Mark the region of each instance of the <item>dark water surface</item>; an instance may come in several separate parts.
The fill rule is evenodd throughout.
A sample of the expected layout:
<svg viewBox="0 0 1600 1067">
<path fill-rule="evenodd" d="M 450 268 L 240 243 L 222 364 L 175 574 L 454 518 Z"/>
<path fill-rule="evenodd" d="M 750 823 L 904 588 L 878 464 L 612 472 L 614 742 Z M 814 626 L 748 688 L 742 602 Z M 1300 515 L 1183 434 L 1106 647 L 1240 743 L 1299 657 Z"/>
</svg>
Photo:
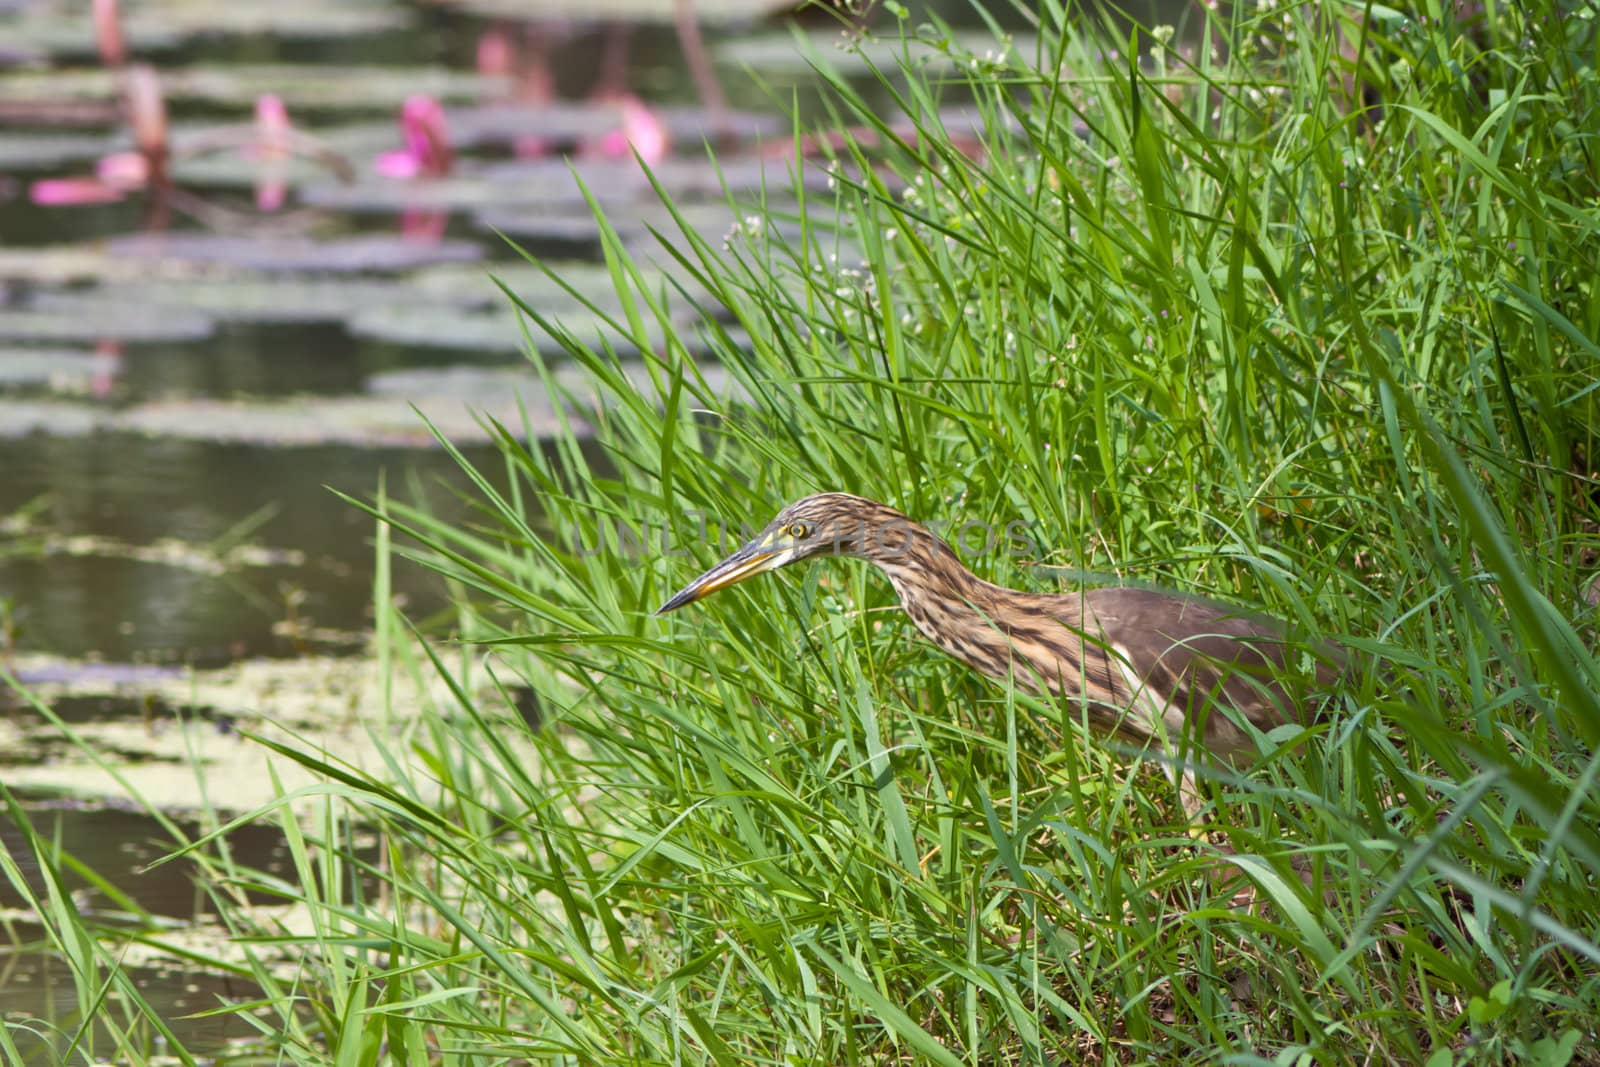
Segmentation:
<svg viewBox="0 0 1600 1067">
<path fill-rule="evenodd" d="M 359 654 L 372 620 L 373 521 L 324 487 L 369 499 L 384 476 L 392 494 L 407 498 L 415 484 L 444 515 L 461 514 L 453 493 L 469 486 L 453 462 L 438 449 L 258 443 L 88 431 L 74 418 L 153 404 L 368 396 L 373 375 L 398 369 L 515 362 L 507 352 L 362 341 L 338 323 L 276 324 L 232 320 L 199 341 L 137 342 L 108 335 L 67 346 L 0 339 L 0 362 L 18 348 L 111 348 L 114 370 L 62 392 L 49 381 L 0 386 L 0 412 L 17 399 L 63 405 L 28 434 L 0 422 L 0 667 L 12 653 L 56 656 L 53 666 L 32 668 L 37 682 L 79 679 L 74 694 L 54 701 L 56 714 L 79 729 L 134 722 L 158 730 L 177 716 L 228 732 L 228 717 L 127 694 L 120 663 L 206 669 L 248 659 L 333 651 Z M 22 798 L 35 829 L 153 914 L 181 922 L 203 921 L 210 908 L 184 863 L 147 867 L 174 847 L 171 835 L 146 813 L 36 793 Z M 402 4 L 416 16 L 411 28 L 334 41 L 211 38 L 139 57 L 167 70 L 201 64 L 317 63 L 340 70 L 436 64 L 469 71 L 485 20 Z M 39 208 L 24 192 L 34 178 L 91 171 L 87 161 L 38 173 L 0 175 L 0 251 L 115 239 L 138 231 L 146 215 L 138 199 L 106 206 Z M 27 921 L 0 922 L 0 1016 L 46 1020 L 70 1036 L 77 1012 L 71 972 Z M 141 989 L 192 1049 L 214 1049 L 249 1030 L 236 1021 L 181 1016 L 256 995 L 248 980 L 150 967 L 136 971 Z M 672 33 L 659 25 L 634 33 L 628 80 L 651 105 L 693 103 L 695 94 Z M 554 53 L 552 73 L 564 99 L 586 94 L 605 53 L 604 37 L 581 29 Z M 229 848 L 241 864 L 281 873 L 283 836 L 253 827 L 232 835 Z M 395 214 L 323 212 L 312 224 L 317 235 L 397 233 Z M 438 583 L 413 566 L 394 573 L 394 590 L 414 618 L 444 603 Z M 513 258 L 499 237 L 460 212 L 443 220 L 443 234 L 480 244 L 486 271 Z M 0 752 L 0 783 L 16 767 L 47 765 L 68 742 L 32 728 L 21 750 Z M 47 884 L 16 825 L 0 814 L 0 840 L 33 891 Z M 293 112 L 296 123 L 393 122 L 393 111 L 353 113 L 332 103 Z M 247 108 L 193 103 L 172 106 L 175 122 L 242 121 Z M 85 283 L 0 279 L 0 310 L 42 288 L 66 294 Z M 107 895 L 77 875 L 66 884 L 86 910 L 114 909 Z M 739 107 L 760 109 L 764 95 L 724 67 L 721 75 Z M 953 0 L 928 6 L 968 26 L 979 23 L 970 5 Z M 258 550 L 255 562 L 214 565 L 239 543 Z M 248 188 L 216 196 L 234 211 L 250 208 Z M 23 896 L 0 879 L 0 909 L 22 907 Z M 0 716 L 33 716 L 16 702 L 0 699 Z M 581 237 L 556 249 L 566 256 L 595 246 Z M 199 232 L 203 224 L 179 214 L 172 229 Z M 493 467 L 489 450 L 469 445 L 468 458 Z M 0 139 L 36 131 L 0 126 Z M 147 758 L 106 747 L 107 758 Z M 695 154 L 697 146 L 678 142 L 678 154 Z M 503 307 L 486 276 L 483 290 Z M 775 22 L 761 32 L 787 32 Z"/>
<path fill-rule="evenodd" d="M 252 545 L 297 552 L 302 562 L 233 569 L 218 576 L 140 559 L 24 553 L 0 562 L 0 594 L 15 599 L 20 648 L 68 656 L 212 666 L 249 656 L 294 654 L 302 649 L 272 630 L 287 618 L 287 602 L 294 599 L 296 618 L 323 628 L 357 632 L 370 627 L 374 522 L 337 498 L 325 486 L 370 499 L 383 472 L 397 493 L 408 476 L 436 489 L 430 496 L 446 515 L 453 511 L 445 490 L 464 483 L 456 464 L 440 451 L 319 447 L 264 447 L 126 436 L 31 437 L 0 443 L 6 458 L 6 477 L 0 481 L 0 516 L 33 505 L 36 523 L 52 531 L 103 537 L 121 544 L 146 545 L 169 538 L 201 546 L 215 543 L 247 524 Z M 420 607 L 439 603 L 439 585 L 414 567 L 395 570 L 395 590 Z M 488 464 L 488 450 L 470 447 L 465 453 L 476 463 Z"/>
</svg>

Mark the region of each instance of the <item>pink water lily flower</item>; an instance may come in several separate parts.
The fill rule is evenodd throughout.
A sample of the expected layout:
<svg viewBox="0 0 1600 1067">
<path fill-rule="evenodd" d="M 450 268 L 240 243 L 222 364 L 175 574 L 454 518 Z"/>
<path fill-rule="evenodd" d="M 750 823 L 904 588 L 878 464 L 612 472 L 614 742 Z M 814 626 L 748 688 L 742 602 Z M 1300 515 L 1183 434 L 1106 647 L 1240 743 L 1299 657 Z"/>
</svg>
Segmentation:
<svg viewBox="0 0 1600 1067">
<path fill-rule="evenodd" d="M 453 157 L 443 108 L 434 97 L 419 94 L 408 97 L 402 108 L 400 122 L 405 145 L 404 149 L 379 155 L 374 163 L 379 174 L 392 178 L 441 177 L 449 173 L 453 165 Z"/>
<path fill-rule="evenodd" d="M 670 136 L 664 124 L 635 94 L 623 92 L 615 97 L 615 102 L 621 113 L 622 126 L 604 135 L 591 145 L 589 150 L 594 154 L 614 158 L 624 158 L 635 152 L 647 164 L 653 166 L 665 159 L 670 150 Z"/>
<path fill-rule="evenodd" d="M 264 94 L 256 101 L 255 122 L 255 142 L 248 153 L 261 163 L 255 187 L 257 209 L 264 213 L 276 212 L 282 208 L 286 200 L 289 185 L 286 164 L 291 152 L 291 126 L 286 107 L 281 98 L 274 94 Z"/>
<path fill-rule="evenodd" d="M 95 177 L 81 176 L 63 178 L 43 179 L 32 182 L 29 188 L 29 200 L 37 206 L 73 206 L 112 203 L 122 200 L 125 194 L 124 190 L 113 187 Z"/>
<path fill-rule="evenodd" d="M 120 202 L 128 193 L 143 189 L 149 181 L 150 166 L 145 156 L 137 152 L 118 152 L 105 156 L 96 163 L 96 175 L 43 179 L 33 182 L 30 187 L 30 201 L 39 206 L 74 206 Z"/>
<path fill-rule="evenodd" d="M 167 114 L 158 78 L 153 68 L 136 64 L 123 72 L 123 98 L 129 126 L 138 150 L 108 154 L 97 163 L 95 177 L 79 176 L 34 181 L 29 188 L 30 201 L 39 206 L 68 206 L 117 202 L 128 193 L 154 184 L 164 188 L 169 150 Z"/>
</svg>

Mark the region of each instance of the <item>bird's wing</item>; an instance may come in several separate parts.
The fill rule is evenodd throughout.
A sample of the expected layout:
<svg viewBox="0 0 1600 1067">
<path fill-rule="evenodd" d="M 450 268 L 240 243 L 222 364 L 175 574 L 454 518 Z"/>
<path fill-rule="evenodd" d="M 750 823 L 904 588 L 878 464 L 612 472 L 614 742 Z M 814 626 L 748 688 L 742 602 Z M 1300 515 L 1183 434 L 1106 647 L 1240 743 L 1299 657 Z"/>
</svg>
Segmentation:
<svg viewBox="0 0 1600 1067">
<path fill-rule="evenodd" d="M 1117 588 L 1092 590 L 1083 597 L 1111 653 L 1121 661 L 1130 691 L 1128 706 L 1137 710 L 1142 696 L 1147 715 L 1159 715 L 1166 730 L 1192 728 L 1200 715 L 1207 749 L 1220 755 L 1252 745 L 1246 732 L 1218 706 L 1236 711 L 1260 731 L 1302 718 L 1302 707 L 1293 688 L 1286 688 L 1285 651 L 1290 645 L 1279 622 L 1236 607 L 1155 590 Z"/>
</svg>

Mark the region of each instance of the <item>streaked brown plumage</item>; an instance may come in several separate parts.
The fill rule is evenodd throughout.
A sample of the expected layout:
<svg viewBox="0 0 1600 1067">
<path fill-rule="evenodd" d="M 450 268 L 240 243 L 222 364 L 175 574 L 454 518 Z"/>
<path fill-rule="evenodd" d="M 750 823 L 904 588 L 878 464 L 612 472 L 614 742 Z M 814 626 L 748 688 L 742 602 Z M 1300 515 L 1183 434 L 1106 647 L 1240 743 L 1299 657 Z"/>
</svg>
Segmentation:
<svg viewBox="0 0 1600 1067">
<path fill-rule="evenodd" d="M 677 593 L 657 613 L 666 613 L 755 574 L 823 554 L 867 558 L 886 574 L 915 625 L 944 651 L 993 679 L 1012 679 L 1031 694 L 1078 700 L 1090 723 L 1101 731 L 1139 740 L 1155 738 L 1173 753 L 1188 736 L 1210 756 L 1231 761 L 1257 750 L 1249 734 L 1224 707 L 1262 731 L 1303 717 L 1302 705 L 1286 682 L 1283 628 L 1278 622 L 1235 608 L 1177 594 L 1133 588 L 1101 588 L 1066 594 L 1031 594 L 993 585 L 974 576 L 942 539 L 898 511 L 869 499 L 827 492 L 790 504 L 750 542 Z M 1336 675 L 1333 650 L 1326 650 L 1305 687 L 1326 687 Z"/>
</svg>

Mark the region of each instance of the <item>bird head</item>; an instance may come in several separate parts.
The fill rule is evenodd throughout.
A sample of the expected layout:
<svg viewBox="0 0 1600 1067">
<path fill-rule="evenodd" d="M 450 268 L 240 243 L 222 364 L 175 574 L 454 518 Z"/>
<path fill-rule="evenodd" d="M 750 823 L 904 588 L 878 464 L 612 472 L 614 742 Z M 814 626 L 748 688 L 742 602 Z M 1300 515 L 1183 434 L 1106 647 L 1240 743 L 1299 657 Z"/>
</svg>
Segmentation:
<svg viewBox="0 0 1600 1067">
<path fill-rule="evenodd" d="M 895 522 L 911 523 L 895 510 L 866 499 L 841 493 L 823 493 L 804 498 L 785 507 L 769 524 L 736 551 L 689 583 L 657 610 L 656 615 L 668 613 L 745 579 L 802 560 L 824 555 L 867 556 L 876 538 Z"/>
</svg>

